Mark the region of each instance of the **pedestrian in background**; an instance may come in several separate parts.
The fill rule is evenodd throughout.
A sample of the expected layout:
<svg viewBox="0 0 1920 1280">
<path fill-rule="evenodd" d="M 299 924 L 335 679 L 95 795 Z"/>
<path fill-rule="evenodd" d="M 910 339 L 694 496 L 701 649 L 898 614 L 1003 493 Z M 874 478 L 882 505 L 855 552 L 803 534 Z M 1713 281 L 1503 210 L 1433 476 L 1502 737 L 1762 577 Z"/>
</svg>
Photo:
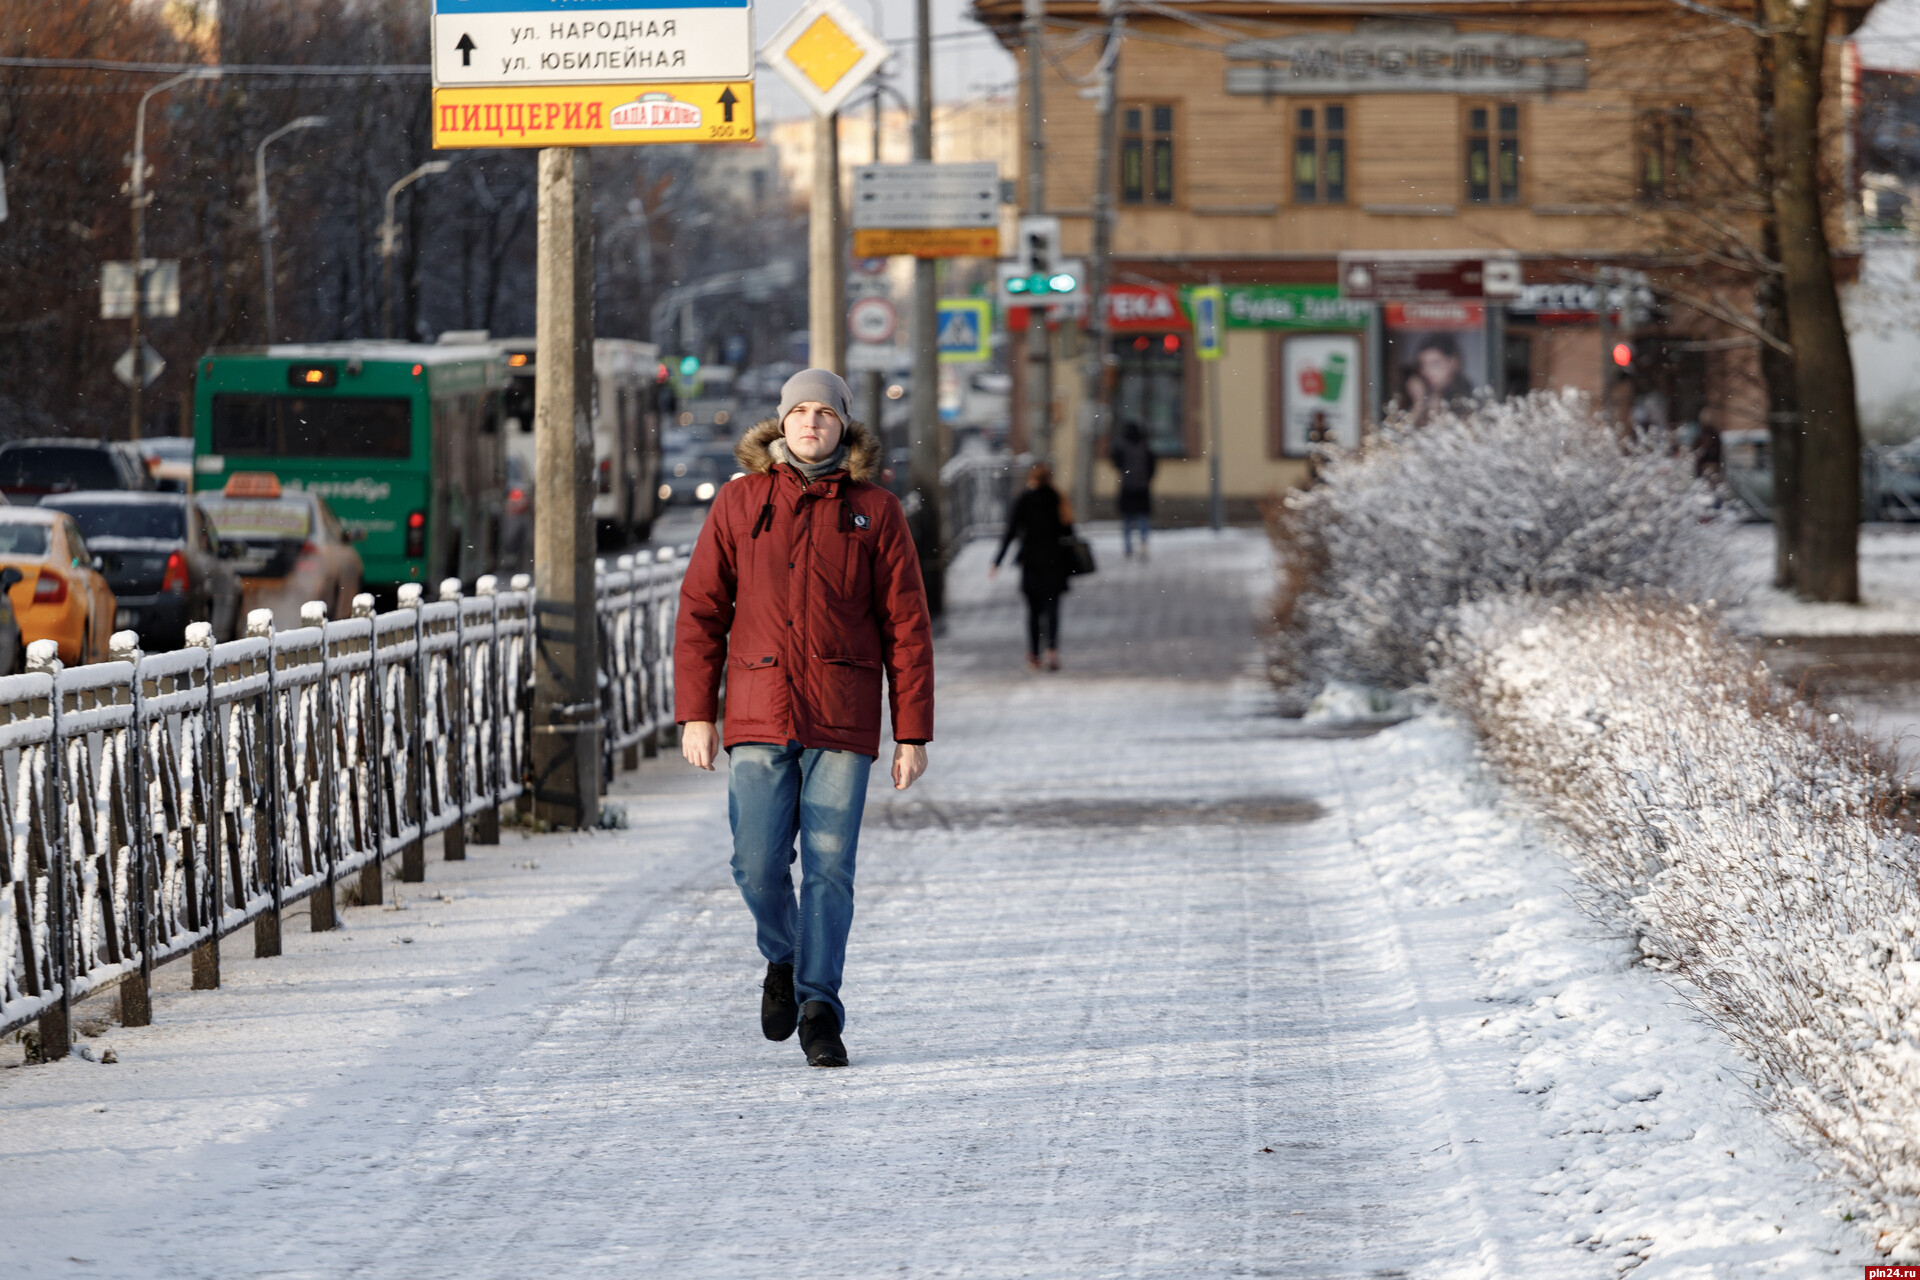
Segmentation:
<svg viewBox="0 0 1920 1280">
<path fill-rule="evenodd" d="M 1133 538 L 1138 535 L 1142 560 L 1147 557 L 1148 539 L 1151 527 L 1151 488 L 1157 464 L 1157 459 L 1140 424 L 1129 420 L 1123 425 L 1120 437 L 1111 450 L 1111 461 L 1119 473 L 1118 507 L 1122 525 L 1124 555 L 1130 559 L 1133 554 Z"/>
<path fill-rule="evenodd" d="M 1072 509 L 1053 486 L 1051 468 L 1045 463 L 1036 463 L 1029 469 L 1026 491 L 1012 504 L 1003 537 L 988 574 L 995 576 L 1008 549 L 1017 538 L 1020 542 L 1021 589 L 1028 606 L 1028 670 L 1060 670 L 1058 646 L 1060 596 L 1067 590 L 1071 562 L 1064 541 L 1071 533 Z"/>
<path fill-rule="evenodd" d="M 755 920 L 758 946 L 768 965 L 760 1010 L 765 1037 L 782 1042 L 796 1030 L 810 1065 L 846 1067 L 845 1009 L 839 995 L 852 916 L 856 853 L 869 773 L 880 743 L 882 671 L 886 674 L 894 739 L 892 783 L 903 791 L 925 772 L 934 716 L 931 623 L 916 551 L 897 497 L 875 484 L 882 446 L 876 435 L 850 418 L 851 392 L 841 377 L 813 368 L 792 376 L 783 387 L 778 416 L 749 430 L 735 451 L 745 475 L 722 486 L 697 541 L 683 584 L 676 630 L 675 694 L 686 760 L 703 770 L 715 767 L 722 672 L 726 675 L 725 725 L 734 878 Z M 796 835 L 802 878 L 797 897 L 792 876 Z"/>
</svg>

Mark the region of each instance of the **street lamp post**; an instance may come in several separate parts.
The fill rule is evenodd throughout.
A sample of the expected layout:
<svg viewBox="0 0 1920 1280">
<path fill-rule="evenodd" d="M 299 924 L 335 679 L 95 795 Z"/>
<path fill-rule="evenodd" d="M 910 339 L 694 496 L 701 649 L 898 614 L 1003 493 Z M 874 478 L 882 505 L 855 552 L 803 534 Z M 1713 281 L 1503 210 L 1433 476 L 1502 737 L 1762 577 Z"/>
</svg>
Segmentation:
<svg viewBox="0 0 1920 1280">
<path fill-rule="evenodd" d="M 130 178 L 127 188 L 130 199 L 132 222 L 134 296 L 130 327 L 133 374 L 130 402 L 129 439 L 140 439 L 145 376 L 142 324 L 144 307 L 145 241 L 143 211 L 151 199 L 145 188 L 146 165 L 144 150 L 145 115 L 150 99 L 187 81 L 217 78 L 221 72 L 214 68 L 196 68 L 173 76 L 144 92 L 138 102 Z"/>
<path fill-rule="evenodd" d="M 256 199 L 262 250 L 265 314 L 265 342 L 269 345 L 273 344 L 276 327 L 271 207 L 267 189 L 266 150 L 271 143 L 291 132 L 325 125 L 328 117 L 311 115 L 298 118 L 267 135 L 256 147 Z"/>
<path fill-rule="evenodd" d="M 398 229 L 395 219 L 395 202 L 400 191 L 423 177 L 444 173 L 451 168 L 451 161 L 437 160 L 423 164 L 390 186 L 385 197 L 385 215 L 382 227 L 381 253 L 383 260 L 382 338 L 392 338 L 393 273 L 393 260 L 397 247 Z"/>
</svg>

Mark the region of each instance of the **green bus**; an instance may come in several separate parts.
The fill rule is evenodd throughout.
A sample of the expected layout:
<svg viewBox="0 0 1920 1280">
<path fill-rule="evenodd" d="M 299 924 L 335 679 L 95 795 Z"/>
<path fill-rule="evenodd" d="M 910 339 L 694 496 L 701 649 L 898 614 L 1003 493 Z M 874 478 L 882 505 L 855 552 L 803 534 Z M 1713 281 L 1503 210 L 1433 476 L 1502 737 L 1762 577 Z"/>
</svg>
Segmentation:
<svg viewBox="0 0 1920 1280">
<path fill-rule="evenodd" d="M 402 583 L 435 584 L 449 576 L 470 583 L 498 565 L 506 486 L 500 403 L 508 372 L 503 351 L 494 345 L 417 345 L 388 342 L 345 342 L 215 351 L 198 361 L 194 398 L 194 490 L 220 490 L 235 472 L 272 472 L 285 489 L 304 489 L 324 497 L 343 525 L 357 537 L 367 588 L 387 602 Z"/>
</svg>

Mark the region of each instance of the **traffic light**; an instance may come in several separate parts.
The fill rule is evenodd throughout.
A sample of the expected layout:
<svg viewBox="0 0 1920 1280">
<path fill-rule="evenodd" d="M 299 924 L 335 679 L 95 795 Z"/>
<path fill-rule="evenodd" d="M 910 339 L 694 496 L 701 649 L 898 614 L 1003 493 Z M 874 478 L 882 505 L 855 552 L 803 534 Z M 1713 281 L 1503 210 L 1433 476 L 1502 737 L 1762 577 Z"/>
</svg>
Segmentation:
<svg viewBox="0 0 1920 1280">
<path fill-rule="evenodd" d="M 1622 370 L 1631 369 L 1634 357 L 1633 347 L 1627 342 L 1618 342 L 1613 346 L 1611 354 L 1614 365 Z"/>
<path fill-rule="evenodd" d="M 699 372 L 700 362 L 697 356 L 689 355 L 682 358 L 679 363 L 679 372 L 682 377 L 690 378 Z"/>
<path fill-rule="evenodd" d="M 1079 287 L 1078 277 L 1070 272 L 1037 271 L 1024 276 L 1015 276 L 1007 280 L 1005 287 L 1009 293 L 1024 296 L 1057 296 L 1073 294 Z"/>
<path fill-rule="evenodd" d="M 1005 283 L 1008 294 L 1023 297 L 1071 295 L 1079 288 L 1077 273 L 1067 269 L 1060 250 L 1060 218 L 1053 216 L 1028 216 L 1020 219 L 1018 233 L 1019 252 L 1015 272 Z"/>
</svg>

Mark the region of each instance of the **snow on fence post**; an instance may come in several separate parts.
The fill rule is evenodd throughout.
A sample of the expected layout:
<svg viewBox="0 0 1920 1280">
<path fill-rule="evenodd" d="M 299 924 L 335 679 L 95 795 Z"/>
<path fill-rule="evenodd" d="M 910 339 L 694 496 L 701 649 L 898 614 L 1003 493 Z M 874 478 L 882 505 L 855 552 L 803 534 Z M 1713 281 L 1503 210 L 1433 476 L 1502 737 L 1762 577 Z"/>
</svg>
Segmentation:
<svg viewBox="0 0 1920 1280">
<path fill-rule="evenodd" d="M 214 656 L 215 643 L 209 623 L 192 623 L 186 630 L 187 644 L 205 651 L 202 667 L 205 704 L 199 727 L 198 760 L 200 771 L 191 796 L 193 815 L 206 830 L 209 868 L 207 894 L 199 923 L 206 932 L 206 939 L 195 947 L 192 960 L 192 989 L 213 990 L 221 985 L 219 937 L 225 904 L 223 837 L 220 782 L 225 752 L 215 749 L 218 740 Z"/>
<path fill-rule="evenodd" d="M 462 581 L 451 577 L 442 581 L 439 600 L 453 605 L 454 646 L 445 664 L 444 687 L 439 700 L 446 710 L 442 728 L 448 739 L 446 748 L 448 787 L 452 804 L 453 821 L 443 834 L 443 861 L 465 860 L 465 808 L 467 797 L 465 761 L 468 740 L 466 694 L 464 667 L 466 659 Z"/>
<path fill-rule="evenodd" d="M 43 760 L 45 770 L 38 794 L 40 806 L 41 857 L 47 883 L 45 972 L 50 985 L 58 984 L 59 998 L 38 1018 L 38 1061 L 55 1062 L 67 1057 L 70 1041 L 71 987 L 71 959 L 66 920 L 67 881 L 64 833 L 65 806 L 62 800 L 61 781 L 60 689 L 58 679 L 61 670 L 57 642 L 42 639 L 28 645 L 27 670 L 51 677 L 48 696 L 50 730 Z M 33 862 L 30 846 L 29 865 Z"/>
<path fill-rule="evenodd" d="M 265 691 L 254 699 L 255 714 L 263 721 L 258 734 L 246 734 L 245 712 L 237 702 L 229 714 L 241 718 L 238 726 L 245 783 L 236 801 L 253 808 L 256 875 L 268 877 L 272 908 L 254 919 L 255 958 L 270 958 L 282 955 L 281 934 L 284 880 L 280 834 L 281 799 L 275 776 L 277 760 L 276 669 L 273 616 L 271 609 L 256 609 L 248 615 L 248 638 L 264 640 Z M 244 830 L 245 811 L 236 809 L 235 826 Z M 266 837 L 263 845 L 260 835 L 261 809 L 265 810 Z M 260 758 L 263 738 L 266 759 Z"/>
<path fill-rule="evenodd" d="M 337 838 L 338 813 L 334 788 L 336 782 L 333 759 L 334 718 L 332 712 L 331 651 L 332 639 L 328 632 L 328 607 L 323 601 L 310 601 L 301 607 L 302 626 L 319 629 L 319 657 L 320 676 L 314 696 L 320 741 L 306 743 L 307 756 L 301 763 L 319 772 L 321 820 L 318 824 L 318 847 L 315 852 L 321 865 L 322 883 L 309 898 L 310 932 L 329 932 L 337 926 L 337 902 L 335 890 L 335 870 L 338 859 Z M 308 785 L 304 775 L 299 782 L 303 788 Z"/>
<path fill-rule="evenodd" d="M 516 798 L 518 814 L 523 818 L 529 817 L 534 811 L 533 787 L 528 784 L 527 768 L 530 754 L 527 748 L 531 741 L 532 729 L 532 698 L 523 689 L 516 708 L 519 736 L 515 758 L 521 770 L 521 790 Z M 513 591 L 525 595 L 533 590 L 533 579 L 531 574 L 515 574 L 509 582 Z M 528 660 L 526 671 L 516 666 L 515 674 L 522 682 L 523 686 L 530 686 L 532 678 L 530 654 L 525 654 Z M 527 613 L 532 617 L 533 611 L 530 605 Z"/>
<path fill-rule="evenodd" d="M 486 723 L 484 755 L 484 787 L 487 803 L 474 815 L 472 839 L 476 845 L 498 845 L 500 841 L 499 807 L 502 790 L 501 730 L 500 718 L 503 699 L 499 696 L 502 677 L 500 663 L 498 578 L 493 575 L 484 575 L 476 581 L 476 594 L 486 602 L 490 621 L 486 643 L 485 662 L 486 677 L 480 689 Z"/>
<path fill-rule="evenodd" d="M 151 844 L 146 781 L 144 741 L 144 683 L 140 676 L 141 653 L 136 632 L 123 630 L 110 636 L 109 658 L 131 665 L 130 724 L 125 736 L 127 794 L 123 808 L 129 828 L 128 855 L 131 905 L 130 940 L 138 955 L 138 967 L 123 975 L 118 989 L 122 1025 L 143 1026 L 151 1024 L 151 981 L 154 934 L 152 915 L 152 889 L 149 873 Z"/>
<path fill-rule="evenodd" d="M 386 836 L 386 798 L 392 787 L 390 763 L 383 748 L 383 686 L 379 663 L 379 640 L 375 599 L 371 594 L 361 593 L 353 599 L 353 617 L 367 621 L 367 680 L 371 719 L 362 731 L 371 757 L 367 765 L 374 793 L 371 799 L 373 857 L 362 867 L 358 897 L 361 905 L 380 905 L 383 900 L 383 864 Z"/>
<path fill-rule="evenodd" d="M 412 717 L 412 730 L 408 735 L 407 754 L 414 834 L 402 852 L 400 881 L 410 883 L 423 882 L 425 873 L 424 853 L 426 806 L 426 784 L 420 731 L 425 715 L 423 696 L 424 658 L 423 633 L 424 589 L 419 583 L 406 583 L 397 588 L 399 609 L 412 611 L 413 648 L 410 662 L 402 677 L 411 683 L 407 705 Z M 396 808 L 401 797 L 396 793 Z"/>
</svg>

